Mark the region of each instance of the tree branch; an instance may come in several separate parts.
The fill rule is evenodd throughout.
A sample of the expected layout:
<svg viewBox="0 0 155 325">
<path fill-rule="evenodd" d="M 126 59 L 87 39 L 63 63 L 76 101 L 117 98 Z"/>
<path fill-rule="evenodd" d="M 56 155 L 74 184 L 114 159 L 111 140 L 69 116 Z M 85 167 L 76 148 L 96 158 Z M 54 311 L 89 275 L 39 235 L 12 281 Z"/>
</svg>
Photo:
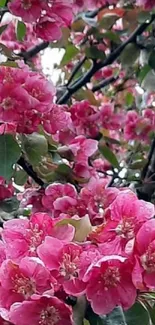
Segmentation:
<svg viewBox="0 0 155 325">
<path fill-rule="evenodd" d="M 57 102 L 59 104 L 64 104 L 69 100 L 72 95 L 82 87 L 86 85 L 91 79 L 94 74 L 102 68 L 111 64 L 116 60 L 128 44 L 135 42 L 136 42 L 137 36 L 141 35 L 146 29 L 153 21 L 155 18 L 155 14 L 153 14 L 149 22 L 147 24 L 146 22 L 137 27 L 136 29 L 130 36 L 126 41 L 119 46 L 111 53 L 110 53 L 104 61 L 95 62 L 94 61 L 92 66 L 85 74 L 85 75 L 79 78 L 71 85 L 68 88 L 62 96 Z"/>
<path fill-rule="evenodd" d="M 141 180 L 139 188 L 138 187 L 137 192 L 139 199 L 142 199 L 146 201 L 151 201 L 153 195 L 155 191 L 155 138 L 154 138 L 149 152 L 147 162 L 142 171 L 141 176 Z"/>
<path fill-rule="evenodd" d="M 118 79 L 118 75 L 117 77 L 112 76 L 108 78 L 107 78 L 99 83 L 93 86 L 92 91 L 95 92 L 101 89 L 114 82 Z"/>
<path fill-rule="evenodd" d="M 36 173 L 33 169 L 31 165 L 23 158 L 25 157 L 20 157 L 18 161 L 17 162 L 24 170 L 36 183 L 42 187 L 44 186 L 44 182 L 39 178 L 38 177 Z"/>
<path fill-rule="evenodd" d="M 80 69 L 86 60 L 88 58 L 85 56 L 80 60 L 82 61 L 79 61 L 75 67 L 73 69 L 70 77 L 68 81 L 66 86 L 70 86 L 69 85 L 72 81 L 74 77 Z"/>
<path fill-rule="evenodd" d="M 41 51 L 45 49 L 49 46 L 49 42 L 43 42 L 39 44 L 30 49 L 31 50 L 20 52 L 18 55 L 24 58 L 25 61 L 27 61 L 37 55 Z"/>
</svg>

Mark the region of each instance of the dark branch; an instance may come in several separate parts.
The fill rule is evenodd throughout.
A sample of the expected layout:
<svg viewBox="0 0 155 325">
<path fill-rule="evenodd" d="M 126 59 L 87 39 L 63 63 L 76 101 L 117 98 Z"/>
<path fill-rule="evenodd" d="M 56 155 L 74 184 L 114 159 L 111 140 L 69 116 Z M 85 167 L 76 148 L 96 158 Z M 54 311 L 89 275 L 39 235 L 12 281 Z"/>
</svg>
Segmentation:
<svg viewBox="0 0 155 325">
<path fill-rule="evenodd" d="M 133 43 L 135 43 L 137 39 L 137 36 L 141 35 L 153 21 L 155 18 L 155 14 L 153 14 L 151 19 L 148 23 L 144 23 L 137 27 L 136 29 L 130 36 L 126 41 L 119 46 L 102 62 L 103 61 L 97 62 L 93 62 L 93 64 L 91 68 L 86 72 L 84 76 L 76 80 L 72 86 L 71 84 L 63 95 L 58 101 L 58 104 L 64 104 L 69 100 L 72 95 L 82 87 L 86 85 L 91 79 L 94 74 L 102 68 L 111 64 L 116 60 L 128 44 Z"/>
<path fill-rule="evenodd" d="M 25 157 L 20 157 L 17 163 L 21 166 L 28 175 L 39 185 L 43 187 L 44 186 L 44 182 L 39 178 L 38 177 L 36 173 L 33 169 L 31 165 L 23 158 Z"/>
<path fill-rule="evenodd" d="M 147 201 L 151 201 L 153 195 L 155 191 L 155 137 L 154 139 L 151 146 L 146 165 L 144 167 L 141 174 L 141 182 L 137 192 L 139 198 Z"/>
<path fill-rule="evenodd" d="M 111 76 L 113 77 L 110 77 L 93 86 L 92 91 L 95 92 L 101 89 L 114 82 L 118 79 L 118 75 L 117 77 Z"/>
<path fill-rule="evenodd" d="M 49 46 L 49 42 L 43 42 L 38 45 L 34 46 L 34 47 L 27 51 L 20 52 L 18 55 L 24 58 L 25 61 L 27 61 L 34 57 L 35 56 L 43 50 L 47 48 Z"/>
<path fill-rule="evenodd" d="M 74 77 L 80 69 L 86 60 L 88 58 L 85 56 L 80 60 L 82 61 L 79 61 L 72 71 L 71 75 L 67 83 L 67 86 L 71 83 Z"/>
</svg>

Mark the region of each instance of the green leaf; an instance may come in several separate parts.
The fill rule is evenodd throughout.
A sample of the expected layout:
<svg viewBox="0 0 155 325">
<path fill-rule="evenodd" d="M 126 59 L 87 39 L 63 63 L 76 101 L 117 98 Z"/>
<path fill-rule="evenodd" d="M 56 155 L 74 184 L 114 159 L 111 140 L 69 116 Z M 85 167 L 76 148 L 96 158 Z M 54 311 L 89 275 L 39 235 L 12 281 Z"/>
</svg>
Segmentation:
<svg viewBox="0 0 155 325">
<path fill-rule="evenodd" d="M 74 45 L 71 44 L 66 47 L 66 51 L 64 55 L 60 64 L 62 66 L 66 65 L 67 64 L 77 55 L 79 51 Z"/>
<path fill-rule="evenodd" d="M 118 168 L 119 168 L 119 163 L 115 155 L 110 149 L 109 147 L 105 145 L 100 145 L 99 143 L 99 150 L 104 157 L 104 158 L 110 162 L 113 167 Z"/>
<path fill-rule="evenodd" d="M 119 35 L 111 31 L 108 31 L 102 34 L 104 35 L 102 37 L 110 40 L 116 43 L 117 44 L 121 43 L 120 42 L 120 38 Z"/>
<path fill-rule="evenodd" d="M 56 173 L 61 175 L 64 176 L 68 176 L 72 174 L 72 170 L 68 165 L 64 164 L 60 164 L 56 170 Z"/>
<path fill-rule="evenodd" d="M 99 24 L 99 28 L 108 29 L 106 30 L 110 29 L 111 29 L 111 28 L 120 17 L 117 15 L 113 13 L 109 14 L 108 14 L 103 17 Z"/>
<path fill-rule="evenodd" d="M 125 311 L 123 311 L 121 307 L 118 307 L 113 310 L 108 316 L 107 314 L 105 325 L 147 325 L 149 324 L 149 315 L 147 310 L 139 303 L 135 303 L 129 310 Z"/>
<path fill-rule="evenodd" d="M 155 325 L 155 308 L 150 308 L 152 307 L 148 308 L 148 310 L 152 323 L 152 325 Z"/>
<path fill-rule="evenodd" d="M 22 21 L 18 21 L 16 29 L 16 34 L 17 40 L 22 41 L 24 40 L 26 33 L 26 26 Z"/>
<path fill-rule="evenodd" d="M 28 178 L 28 177 L 27 173 L 23 170 L 18 170 L 20 171 L 16 171 L 14 177 L 14 181 L 17 185 L 21 186 L 24 185 Z"/>
<path fill-rule="evenodd" d="M 134 101 L 134 95 L 133 97 L 132 93 L 129 92 L 126 94 L 125 103 L 127 107 L 131 107 L 133 105 Z"/>
<path fill-rule="evenodd" d="M 34 134 L 23 136 L 23 148 L 27 157 L 27 158 L 32 165 L 38 165 L 39 163 L 42 159 L 42 157 L 46 156 L 46 155 L 48 152 L 48 144 L 47 140 L 44 136 L 37 133 L 32 133 Z"/>
<path fill-rule="evenodd" d="M 8 0 L 0 0 L 0 7 L 4 7 L 6 5 L 6 1 Z"/>
<path fill-rule="evenodd" d="M 16 163 L 20 156 L 21 152 L 21 150 L 18 144 L 14 138 L 10 135 L 6 134 L 4 135 L 0 135 L 0 176 L 2 176 L 6 179 L 10 179 L 13 173 L 13 165 Z"/>
<path fill-rule="evenodd" d="M 145 159 L 140 159 L 130 164 L 129 167 L 131 169 L 135 169 L 133 170 L 138 169 L 142 169 L 146 164 L 147 160 Z"/>
<path fill-rule="evenodd" d="M 133 65 L 139 56 L 140 51 L 136 44 L 132 43 L 130 44 L 128 44 L 125 48 L 120 57 L 120 60 L 123 66 L 125 67 L 129 67 Z"/>
<path fill-rule="evenodd" d="M 104 60 L 105 58 L 106 57 L 104 52 L 100 50 L 96 47 L 94 46 L 90 46 L 92 47 L 86 48 L 86 52 L 85 50 L 87 58 L 96 59 L 100 59 Z"/>
<path fill-rule="evenodd" d="M 147 64 L 143 66 L 140 71 L 138 75 L 138 78 L 140 82 L 141 84 L 142 82 L 148 73 L 151 69 L 151 67 Z"/>
<path fill-rule="evenodd" d="M 153 50 L 150 55 L 148 61 L 149 66 L 153 69 L 155 70 L 155 50 Z"/>
<path fill-rule="evenodd" d="M 17 210 L 19 207 L 20 200 L 19 202 L 16 197 L 11 197 L 13 198 L 6 199 L 0 202 L 0 208 L 4 211 L 8 213 L 10 213 Z"/>
<path fill-rule="evenodd" d="M 13 61 L 9 61 L 11 60 L 0 63 L 0 66 L 8 66 L 9 67 L 18 68 L 18 66 L 17 62 Z"/>
</svg>

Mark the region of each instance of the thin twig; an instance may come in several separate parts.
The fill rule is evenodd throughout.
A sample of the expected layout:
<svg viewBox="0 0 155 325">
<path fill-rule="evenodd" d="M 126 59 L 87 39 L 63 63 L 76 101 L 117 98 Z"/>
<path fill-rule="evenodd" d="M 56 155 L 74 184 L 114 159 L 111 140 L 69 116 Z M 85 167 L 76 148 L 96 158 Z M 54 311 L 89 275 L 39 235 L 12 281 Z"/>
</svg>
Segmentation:
<svg viewBox="0 0 155 325">
<path fill-rule="evenodd" d="M 36 173 L 33 169 L 31 165 L 23 158 L 25 157 L 20 157 L 17 163 L 21 166 L 24 170 L 36 183 L 42 187 L 44 186 L 44 182 L 38 177 Z"/>
<path fill-rule="evenodd" d="M 43 50 L 47 48 L 49 46 L 49 42 L 43 42 L 39 44 L 30 49 L 31 50 L 20 52 L 18 55 L 24 58 L 25 61 L 27 61 L 35 56 Z"/>
<path fill-rule="evenodd" d="M 92 91 L 95 92 L 101 89 L 114 82 L 118 79 L 118 75 L 117 77 L 112 76 L 112 77 L 107 78 L 99 83 L 93 86 Z"/>
<path fill-rule="evenodd" d="M 94 74 L 102 68 L 111 64 L 115 61 L 126 47 L 128 44 L 136 42 L 137 36 L 141 35 L 154 20 L 155 18 L 155 14 L 153 14 L 149 22 L 147 24 L 146 22 L 137 27 L 133 33 L 131 34 L 129 38 L 114 50 L 104 61 L 94 62 L 90 69 L 85 73 L 83 77 L 78 78 L 74 84 L 69 87 L 58 101 L 58 104 L 64 104 L 69 100 L 72 95 L 82 87 L 86 85 L 91 79 Z"/>
</svg>

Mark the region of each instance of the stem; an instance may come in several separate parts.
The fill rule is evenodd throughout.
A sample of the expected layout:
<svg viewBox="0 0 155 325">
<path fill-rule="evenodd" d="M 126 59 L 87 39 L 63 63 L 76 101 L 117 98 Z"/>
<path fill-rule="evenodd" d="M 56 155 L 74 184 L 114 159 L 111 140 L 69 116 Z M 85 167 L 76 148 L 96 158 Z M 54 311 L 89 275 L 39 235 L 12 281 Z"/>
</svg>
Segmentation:
<svg viewBox="0 0 155 325">
<path fill-rule="evenodd" d="M 69 100 L 72 95 L 82 87 L 86 85 L 90 81 L 94 74 L 102 68 L 111 64 L 115 61 L 126 47 L 128 44 L 136 42 L 137 36 L 141 35 L 154 20 L 155 18 L 155 14 L 153 14 L 149 22 L 148 23 L 144 23 L 137 27 L 133 33 L 132 33 L 128 39 L 119 46 L 111 53 L 107 57 L 104 61 L 94 62 L 93 63 L 91 67 L 84 75 L 84 76 L 79 78 L 69 87 L 58 101 L 58 104 L 64 104 Z"/>
<path fill-rule="evenodd" d="M 42 187 L 44 186 L 44 182 L 38 177 L 36 173 L 33 169 L 31 165 L 23 158 L 25 157 L 20 157 L 17 163 L 21 166 L 24 170 L 36 183 Z"/>
</svg>

